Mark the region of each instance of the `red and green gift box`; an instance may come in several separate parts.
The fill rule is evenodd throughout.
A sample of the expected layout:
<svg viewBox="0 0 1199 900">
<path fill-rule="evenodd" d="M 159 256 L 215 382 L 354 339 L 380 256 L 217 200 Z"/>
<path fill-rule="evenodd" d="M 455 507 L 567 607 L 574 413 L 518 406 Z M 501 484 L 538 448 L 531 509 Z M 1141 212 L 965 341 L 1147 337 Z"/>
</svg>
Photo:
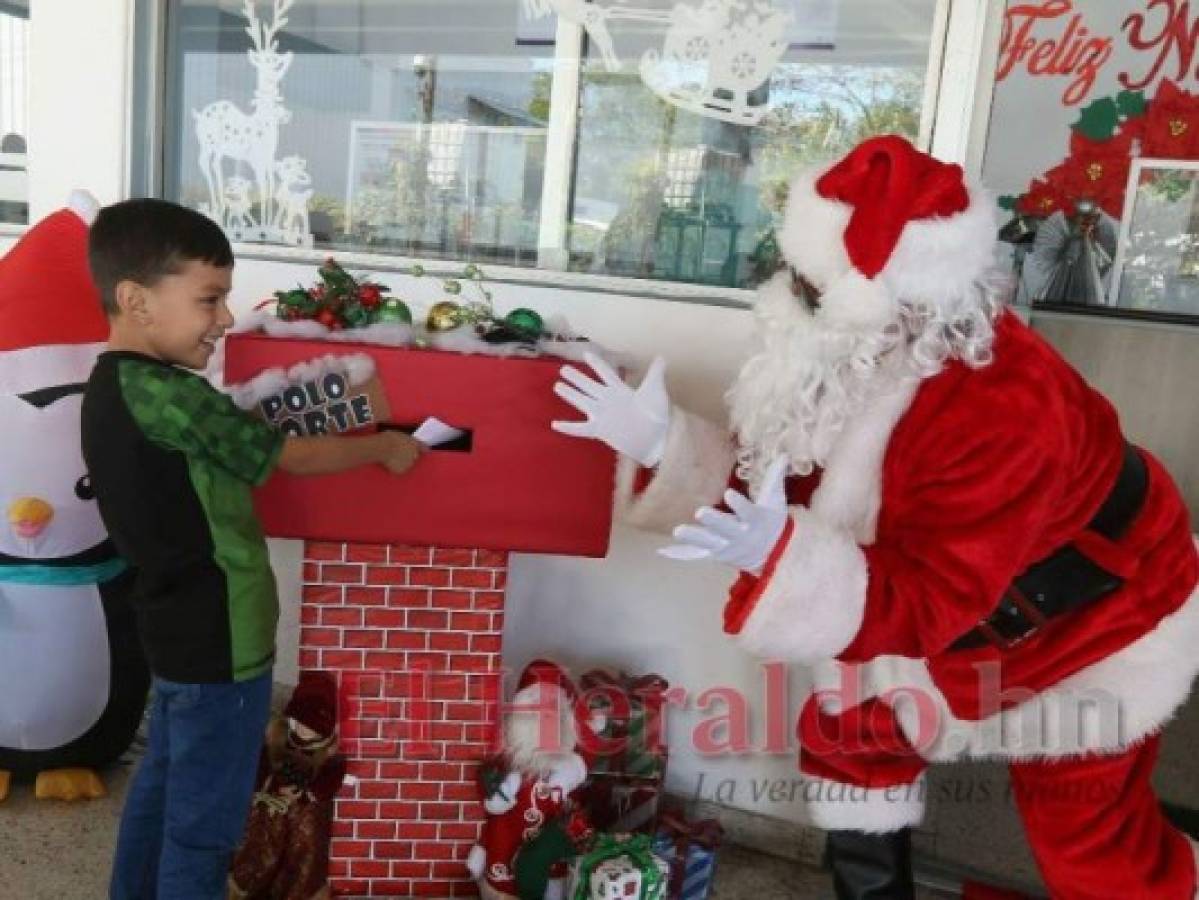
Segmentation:
<svg viewBox="0 0 1199 900">
<path fill-rule="evenodd" d="M 615 674 L 603 669 L 593 669 L 583 674 L 579 682 L 589 704 L 603 711 L 607 717 L 589 770 L 594 774 L 616 775 L 645 779 L 659 784 L 664 776 L 667 758 L 662 711 L 669 683 L 655 672 L 637 677 L 622 673 Z"/>
</svg>

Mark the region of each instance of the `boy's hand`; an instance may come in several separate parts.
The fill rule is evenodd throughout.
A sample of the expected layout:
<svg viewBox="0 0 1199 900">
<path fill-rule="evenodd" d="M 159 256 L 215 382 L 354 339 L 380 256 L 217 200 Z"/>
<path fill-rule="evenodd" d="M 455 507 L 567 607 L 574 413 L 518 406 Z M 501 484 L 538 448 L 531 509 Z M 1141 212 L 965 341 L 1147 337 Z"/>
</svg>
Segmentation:
<svg viewBox="0 0 1199 900">
<path fill-rule="evenodd" d="M 424 452 L 428 449 L 422 442 L 403 432 L 397 431 L 380 432 L 379 437 L 384 440 L 384 448 L 383 457 L 380 461 L 392 474 L 401 474 L 409 470 Z"/>
<path fill-rule="evenodd" d="M 358 436 L 327 435 L 306 437 L 292 436 L 287 438 L 279 459 L 280 469 L 295 475 L 320 475 L 340 472 L 361 466 L 379 464 L 396 474 L 405 473 L 427 449 L 424 444 L 407 434 L 399 431 L 382 431 L 370 435 Z"/>
</svg>

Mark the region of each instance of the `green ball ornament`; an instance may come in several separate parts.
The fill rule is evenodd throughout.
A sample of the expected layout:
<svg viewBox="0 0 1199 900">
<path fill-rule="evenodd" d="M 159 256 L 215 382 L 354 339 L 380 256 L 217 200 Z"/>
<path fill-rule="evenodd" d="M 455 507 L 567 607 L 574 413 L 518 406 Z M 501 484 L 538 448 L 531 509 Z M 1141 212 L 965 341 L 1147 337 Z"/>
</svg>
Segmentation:
<svg viewBox="0 0 1199 900">
<path fill-rule="evenodd" d="M 412 315 L 410 309 L 403 301 L 396 298 L 387 298 L 371 311 L 370 323 L 406 324 L 412 325 Z"/>
<path fill-rule="evenodd" d="M 544 322 L 542 316 L 534 310 L 526 308 L 518 308 L 509 312 L 504 318 L 504 324 L 516 331 L 523 332 L 534 338 L 540 336 L 544 329 Z"/>
</svg>

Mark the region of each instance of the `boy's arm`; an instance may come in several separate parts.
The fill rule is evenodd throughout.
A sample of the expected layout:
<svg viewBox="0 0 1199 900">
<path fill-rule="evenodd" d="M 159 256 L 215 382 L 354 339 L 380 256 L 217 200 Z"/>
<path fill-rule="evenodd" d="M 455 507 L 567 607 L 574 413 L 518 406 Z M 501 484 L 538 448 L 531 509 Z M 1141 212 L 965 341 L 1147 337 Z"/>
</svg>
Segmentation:
<svg viewBox="0 0 1199 900">
<path fill-rule="evenodd" d="M 397 473 L 405 472 L 414 463 L 425 447 L 403 432 L 384 432 L 362 437 L 286 437 L 260 419 L 238 408 L 229 397 L 216 391 L 203 378 L 168 367 L 140 363 L 122 368 L 122 386 L 127 406 L 144 433 L 159 444 L 214 463 L 247 483 L 260 486 L 277 466 L 295 474 L 333 473 L 365 464 L 378 463 Z"/>
<path fill-rule="evenodd" d="M 405 472 L 415 463 L 426 447 L 404 432 L 386 431 L 364 436 L 339 436 L 287 437 L 277 461 L 278 467 L 293 475 L 313 475 L 334 473 L 369 464 L 382 464 L 396 475 Z"/>
</svg>

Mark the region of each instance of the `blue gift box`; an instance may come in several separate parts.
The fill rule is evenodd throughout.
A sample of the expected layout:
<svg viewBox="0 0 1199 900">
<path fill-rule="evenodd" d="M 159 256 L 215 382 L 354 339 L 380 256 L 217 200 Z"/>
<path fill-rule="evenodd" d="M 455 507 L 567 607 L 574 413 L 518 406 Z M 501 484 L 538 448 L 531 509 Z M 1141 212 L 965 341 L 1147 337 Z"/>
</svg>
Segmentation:
<svg viewBox="0 0 1199 900">
<path fill-rule="evenodd" d="M 717 858 L 716 850 L 722 835 L 719 824 L 712 820 L 691 825 L 676 823 L 668 817 L 664 828 L 655 834 L 652 844 L 653 852 L 671 865 L 672 874 L 667 893 L 670 900 L 706 900 L 712 888 Z M 684 857 L 680 867 L 679 848 L 683 848 Z"/>
</svg>

